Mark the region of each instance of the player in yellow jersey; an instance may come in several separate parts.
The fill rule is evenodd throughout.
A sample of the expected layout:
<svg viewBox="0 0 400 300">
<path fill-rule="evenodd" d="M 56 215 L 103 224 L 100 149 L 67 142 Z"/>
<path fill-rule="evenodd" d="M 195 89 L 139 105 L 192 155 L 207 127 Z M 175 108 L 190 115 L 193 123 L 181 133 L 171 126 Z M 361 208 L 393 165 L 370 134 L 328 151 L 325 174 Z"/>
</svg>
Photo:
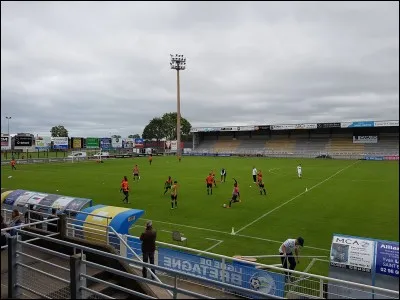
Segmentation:
<svg viewBox="0 0 400 300">
<path fill-rule="evenodd" d="M 171 209 L 177 208 L 177 195 L 178 197 L 177 190 L 178 186 L 177 185 L 177 181 L 175 180 L 171 188 Z"/>
</svg>

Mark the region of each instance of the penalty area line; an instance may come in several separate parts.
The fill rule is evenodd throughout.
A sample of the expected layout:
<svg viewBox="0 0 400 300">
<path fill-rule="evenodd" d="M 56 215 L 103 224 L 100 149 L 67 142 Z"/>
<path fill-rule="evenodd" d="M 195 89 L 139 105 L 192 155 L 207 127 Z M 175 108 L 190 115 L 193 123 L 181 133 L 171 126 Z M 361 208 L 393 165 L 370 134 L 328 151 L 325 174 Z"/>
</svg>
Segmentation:
<svg viewBox="0 0 400 300">
<path fill-rule="evenodd" d="M 291 202 L 299 197 L 315 188 L 324 183 L 328 181 L 332 178 L 359 162 L 360 161 L 357 161 L 343 168 L 327 178 L 320 182 L 316 184 L 307 190 L 293 197 L 280 205 L 269 211 L 265 213 L 253 221 L 236 231 L 236 233 L 238 233 L 262 219 L 268 215 Z"/>
<path fill-rule="evenodd" d="M 192 226 L 183 224 L 174 223 L 156 220 L 152 220 L 153 222 L 158 223 L 176 226 L 205 231 L 213 232 L 227 235 L 232 236 L 230 232 L 221 231 L 217 230 L 199 227 Z M 240 234 L 235 234 L 236 237 L 240 237 L 258 240 L 275 243 L 280 244 L 284 243 L 282 242 L 284 241 L 278 241 L 259 237 L 251 236 Z M 312 249 L 321 251 L 330 252 L 330 249 L 325 249 L 316 247 L 308 246 L 303 247 L 305 248 Z M 140 218 L 139 220 L 147 221 L 151 219 Z"/>
</svg>

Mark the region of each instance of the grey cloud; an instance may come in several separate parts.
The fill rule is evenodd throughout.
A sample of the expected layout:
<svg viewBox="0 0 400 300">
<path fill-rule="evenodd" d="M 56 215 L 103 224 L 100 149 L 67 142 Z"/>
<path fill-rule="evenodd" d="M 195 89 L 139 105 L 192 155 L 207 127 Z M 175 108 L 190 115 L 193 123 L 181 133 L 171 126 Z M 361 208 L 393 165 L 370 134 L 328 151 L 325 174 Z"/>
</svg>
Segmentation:
<svg viewBox="0 0 400 300">
<path fill-rule="evenodd" d="M 320 2 L 133 2 L 2 2 L 1 19 L 1 86 L 2 132 L 7 125 L 5 115 L 12 115 L 11 132 L 29 132 L 47 134 L 52 126 L 63 123 L 74 136 L 105 135 L 118 132 L 124 136 L 133 133 L 140 133 L 151 118 L 176 109 L 176 72 L 169 69 L 169 53 L 181 53 L 187 55 L 188 67 L 181 75 L 182 114 L 195 126 L 232 125 L 360 120 L 365 119 L 398 119 L 399 97 L 399 20 L 398 3 L 392 2 Z"/>
</svg>

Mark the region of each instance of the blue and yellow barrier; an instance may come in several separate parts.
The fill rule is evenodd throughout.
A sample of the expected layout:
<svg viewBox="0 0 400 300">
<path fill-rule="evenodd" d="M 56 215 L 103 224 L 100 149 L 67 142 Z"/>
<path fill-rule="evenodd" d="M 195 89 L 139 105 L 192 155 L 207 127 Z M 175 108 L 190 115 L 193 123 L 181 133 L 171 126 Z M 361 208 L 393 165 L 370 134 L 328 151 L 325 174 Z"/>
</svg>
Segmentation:
<svg viewBox="0 0 400 300">
<path fill-rule="evenodd" d="M 73 224 L 78 225 L 76 232 L 76 236 L 88 240 L 98 242 L 107 242 L 107 233 L 106 226 L 110 226 L 119 234 L 129 234 L 129 228 L 144 214 L 144 210 L 126 208 L 120 207 L 101 205 L 96 205 L 85 209 L 76 215 L 76 220 Z M 114 237 L 110 230 L 110 242 L 114 241 L 119 244 L 119 240 Z"/>
</svg>

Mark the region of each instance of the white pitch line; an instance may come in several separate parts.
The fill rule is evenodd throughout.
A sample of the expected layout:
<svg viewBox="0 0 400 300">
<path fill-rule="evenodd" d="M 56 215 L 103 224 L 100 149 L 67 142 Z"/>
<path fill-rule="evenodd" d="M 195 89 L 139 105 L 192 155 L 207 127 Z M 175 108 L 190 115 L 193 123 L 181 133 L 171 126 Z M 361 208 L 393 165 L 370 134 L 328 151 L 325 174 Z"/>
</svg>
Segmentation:
<svg viewBox="0 0 400 300">
<path fill-rule="evenodd" d="M 353 163 L 338 171 L 329 177 L 318 183 L 313 186 L 306 191 L 304 191 L 301 193 L 295 196 L 282 204 L 267 212 L 253 221 L 236 231 L 236 233 L 238 233 L 243 230 L 252 225 L 266 216 L 270 214 L 276 210 L 282 207 L 296 199 L 306 193 L 317 187 L 323 183 L 329 180 L 335 176 L 339 174 L 345 170 L 358 163 L 360 161 L 357 161 Z"/>
<path fill-rule="evenodd" d="M 214 248 L 223 242 L 223 240 L 219 240 L 208 238 L 204 238 L 206 239 L 218 241 L 217 243 L 203 251 L 207 251 L 206 252 Z"/>
<path fill-rule="evenodd" d="M 305 280 L 309 278 L 310 278 L 310 276 L 306 277 L 308 276 L 303 275 L 299 277 L 296 281 L 292 282 L 292 288 L 289 290 L 294 291 L 292 290 L 296 287 L 295 284 L 303 280 Z M 303 271 L 303 273 L 307 273 L 312 267 L 314 264 L 316 260 L 316 258 L 314 258 L 310 263 Z"/>
<path fill-rule="evenodd" d="M 231 235 L 231 232 L 227 232 L 216 230 L 198 227 L 181 224 L 167 222 L 155 220 L 151 220 L 154 222 L 171 225 L 189 228 L 199 230 L 214 232 L 232 236 Z M 263 241 L 277 243 L 282 245 L 283 241 L 278 241 L 264 238 L 251 236 L 240 234 L 236 234 L 235 236 L 259 240 Z M 309 246 L 305 246 L 304 248 L 313 249 L 323 251 L 330 252 L 330 250 L 316 247 Z M 150 219 L 141 218 L 138 220 L 142 220 L 146 221 Z"/>
</svg>

